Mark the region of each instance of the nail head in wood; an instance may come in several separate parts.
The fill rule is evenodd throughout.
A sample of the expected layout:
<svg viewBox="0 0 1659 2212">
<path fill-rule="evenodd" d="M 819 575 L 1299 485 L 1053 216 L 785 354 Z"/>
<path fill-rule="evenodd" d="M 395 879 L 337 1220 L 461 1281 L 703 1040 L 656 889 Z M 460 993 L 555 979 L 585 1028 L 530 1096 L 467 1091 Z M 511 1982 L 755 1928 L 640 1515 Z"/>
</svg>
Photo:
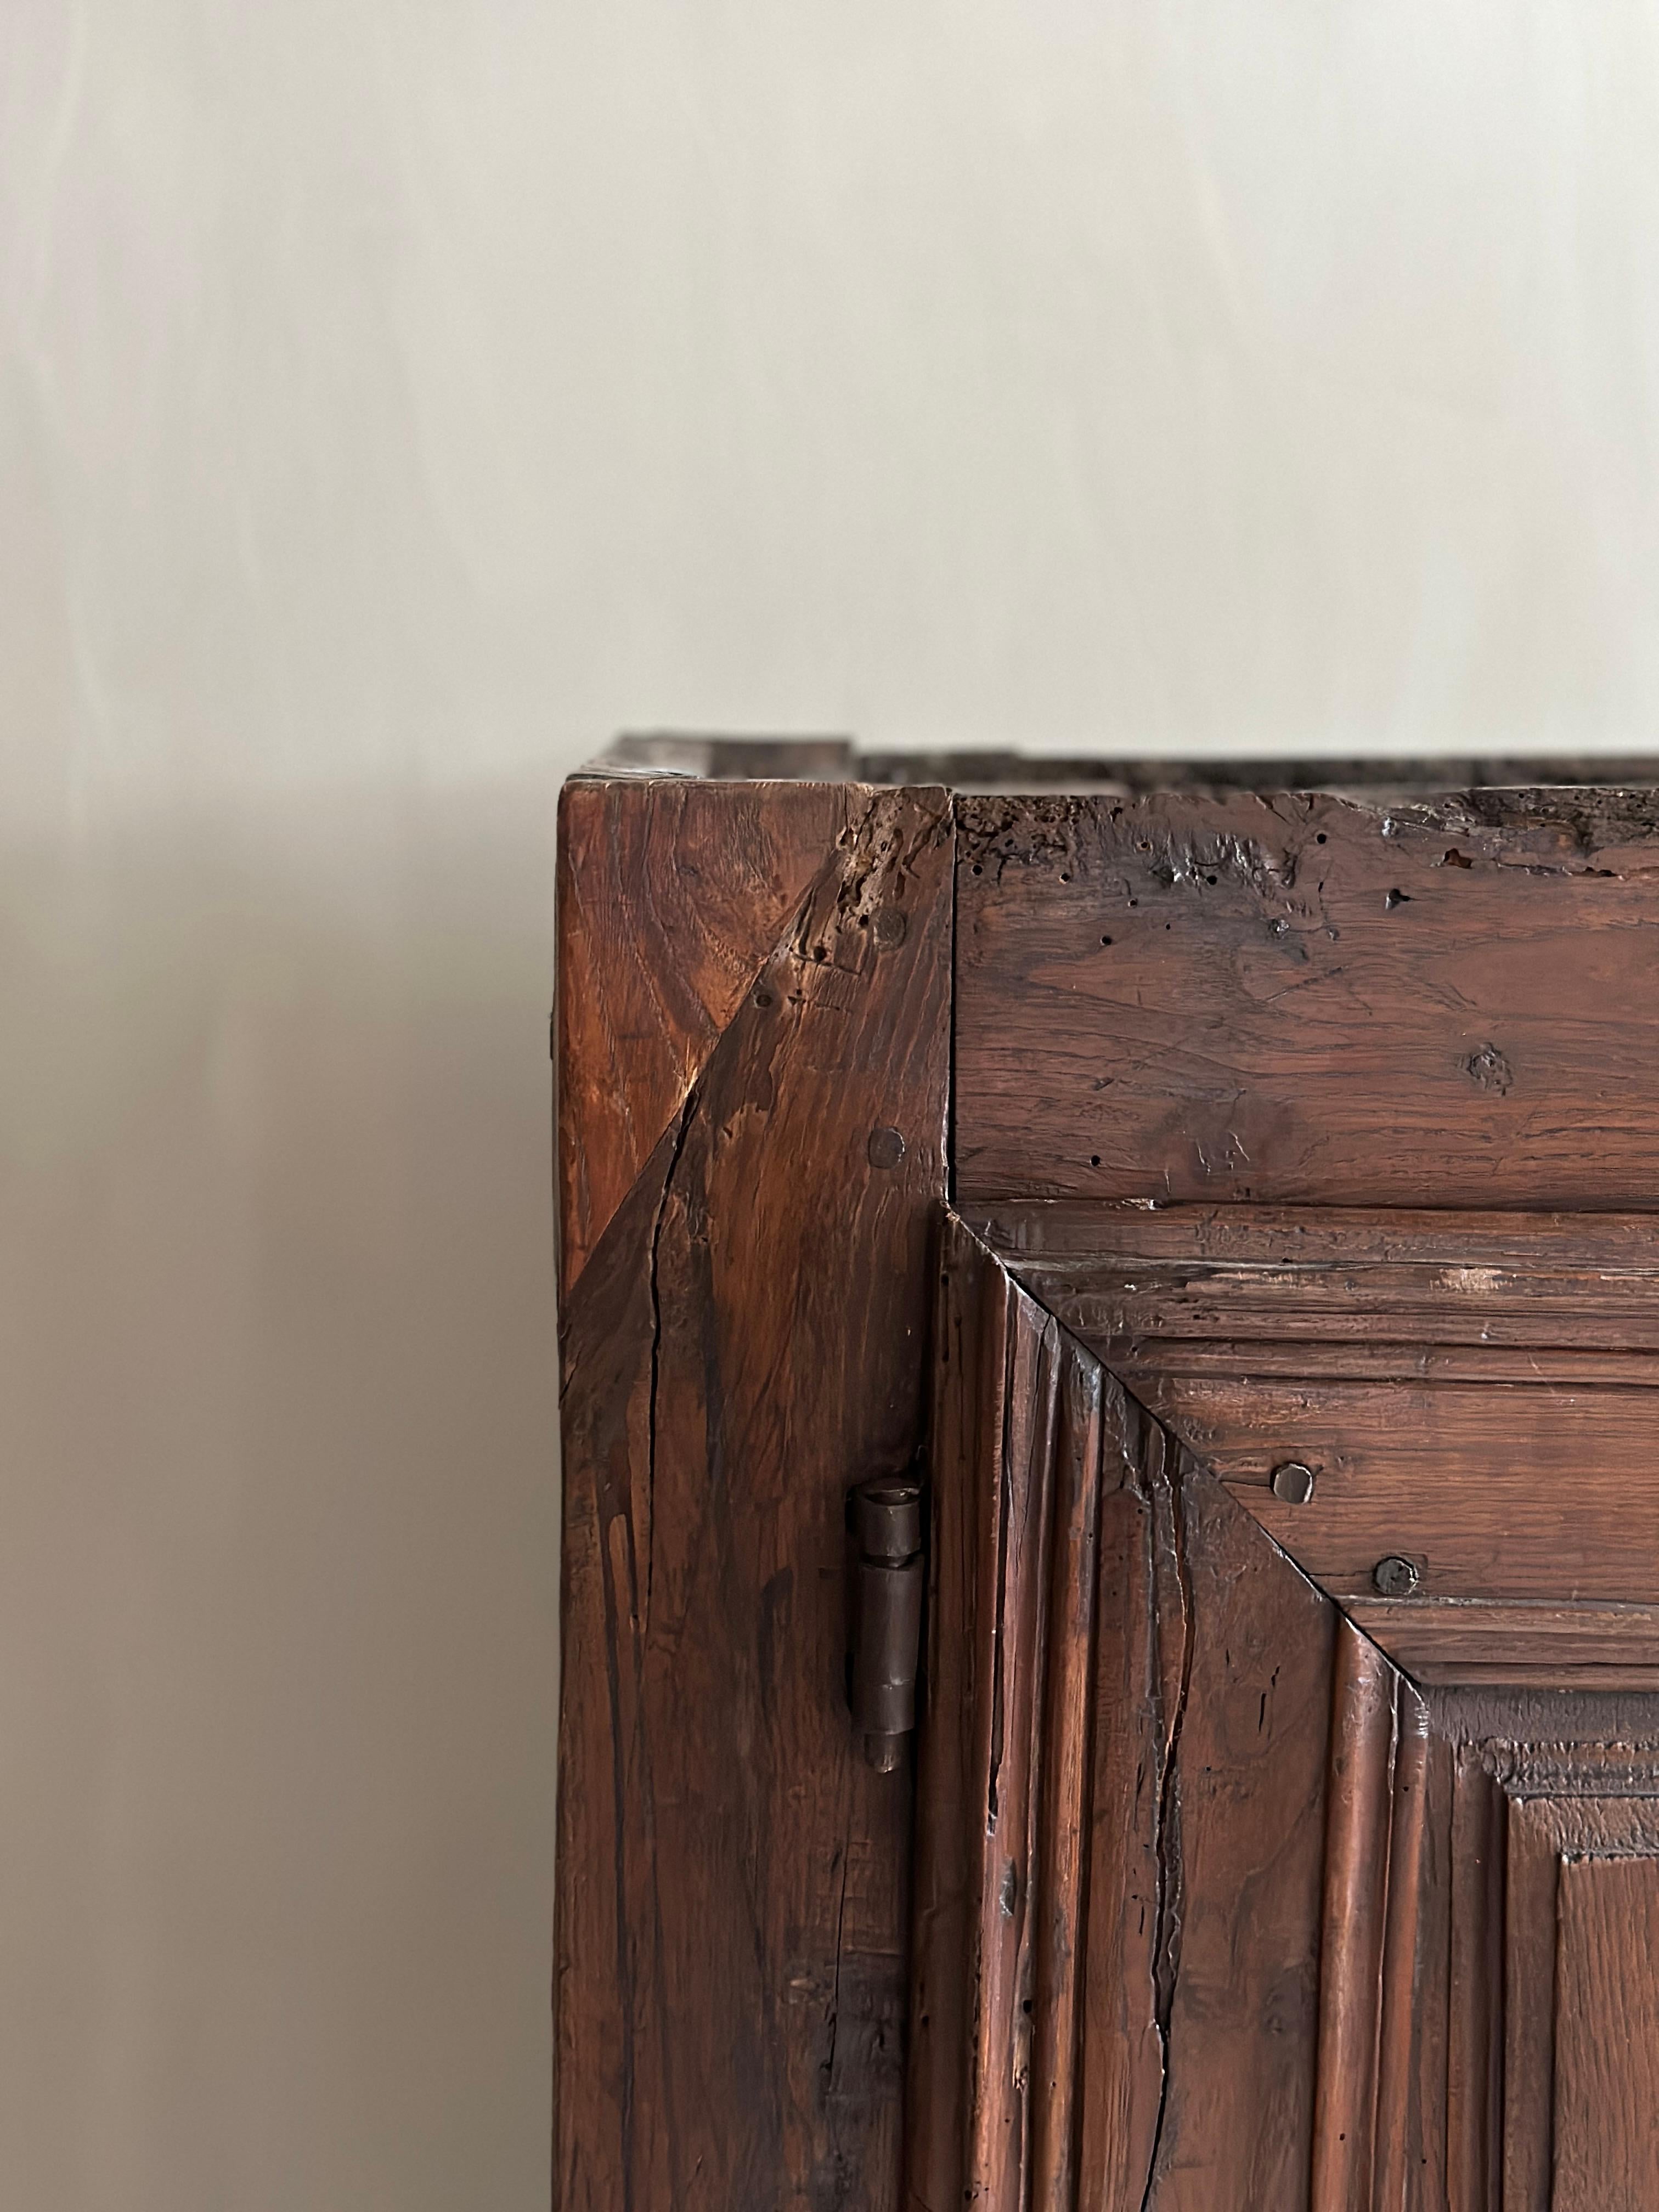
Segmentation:
<svg viewBox="0 0 1659 2212">
<path fill-rule="evenodd" d="M 874 1128 L 866 1145 L 866 1155 L 871 1165 L 880 1170 L 890 1170 L 897 1166 L 903 1158 L 906 1152 L 905 1140 L 901 1132 L 894 1127 L 884 1126 Z"/>
<path fill-rule="evenodd" d="M 1311 1501 L 1316 1486 L 1316 1472 L 1304 1463 L 1292 1461 L 1280 1464 L 1274 1469 L 1271 1480 L 1271 1485 L 1274 1496 L 1283 1502 L 1300 1505 Z"/>
<path fill-rule="evenodd" d="M 1400 1598 L 1409 1596 L 1417 1589 L 1420 1578 L 1419 1570 L 1413 1562 L 1400 1555 L 1389 1555 L 1378 1561 L 1373 1571 L 1373 1583 L 1378 1594 L 1385 1597 Z"/>
</svg>

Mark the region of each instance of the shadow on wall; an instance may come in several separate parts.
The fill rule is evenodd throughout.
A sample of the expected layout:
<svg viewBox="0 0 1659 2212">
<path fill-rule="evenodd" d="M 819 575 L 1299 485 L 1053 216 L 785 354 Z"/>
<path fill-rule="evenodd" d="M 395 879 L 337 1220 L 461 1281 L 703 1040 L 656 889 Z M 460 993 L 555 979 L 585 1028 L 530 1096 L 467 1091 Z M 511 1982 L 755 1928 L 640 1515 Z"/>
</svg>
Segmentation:
<svg viewBox="0 0 1659 2212">
<path fill-rule="evenodd" d="M 541 2212 L 546 2202 L 557 1563 L 549 1060 L 555 776 L 458 790 L 359 787 L 9 852 L 0 880 L 3 932 L 3 1486 L 0 1488 L 0 1948 L 13 1998 L 0 2014 L 0 2123 L 9 2191 L 39 2212 L 362 2205 Z"/>
</svg>

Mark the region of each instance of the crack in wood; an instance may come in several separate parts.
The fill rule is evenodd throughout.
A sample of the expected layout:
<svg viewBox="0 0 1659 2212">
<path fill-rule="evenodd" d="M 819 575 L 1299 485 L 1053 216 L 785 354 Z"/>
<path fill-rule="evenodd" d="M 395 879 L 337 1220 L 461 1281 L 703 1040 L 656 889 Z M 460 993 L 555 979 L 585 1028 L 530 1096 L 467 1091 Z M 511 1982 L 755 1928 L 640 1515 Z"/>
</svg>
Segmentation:
<svg viewBox="0 0 1659 2212">
<path fill-rule="evenodd" d="M 659 1276 L 659 1248 L 669 1200 L 697 1100 L 695 1084 L 688 1091 L 678 1116 L 673 1142 L 652 1223 L 647 1267 L 651 1321 L 647 1401 L 646 1531 L 646 1571 L 642 1629 L 648 1635 L 653 1589 L 656 1517 L 655 1506 L 658 1440 L 658 1409 L 662 1326 Z"/>
<path fill-rule="evenodd" d="M 1141 2199 L 1141 2212 L 1146 2212 L 1160 2175 L 1171 2080 L 1170 2031 L 1181 1966 L 1184 1905 L 1184 1868 L 1182 1849 L 1181 1751 L 1191 1686 L 1194 1638 L 1194 1607 L 1185 1551 L 1184 1471 L 1178 1458 L 1172 1474 L 1168 1462 L 1175 1449 L 1161 1437 L 1148 1484 L 1152 1519 L 1149 1601 L 1155 1655 L 1163 1651 L 1170 1585 L 1179 1608 L 1180 1657 L 1174 1710 L 1164 1723 L 1162 1684 L 1154 1688 L 1160 1719 L 1160 1764 L 1153 1843 L 1156 1875 L 1153 1960 L 1153 2022 L 1159 2051 L 1159 2090 Z"/>
<path fill-rule="evenodd" d="M 840 2015 L 840 2003 L 848 1865 L 848 1855 L 844 1843 L 841 1848 L 841 1878 L 837 1911 L 832 1983 L 826 2021 L 827 2050 L 821 2070 L 827 2092 L 832 2084 Z"/>
</svg>

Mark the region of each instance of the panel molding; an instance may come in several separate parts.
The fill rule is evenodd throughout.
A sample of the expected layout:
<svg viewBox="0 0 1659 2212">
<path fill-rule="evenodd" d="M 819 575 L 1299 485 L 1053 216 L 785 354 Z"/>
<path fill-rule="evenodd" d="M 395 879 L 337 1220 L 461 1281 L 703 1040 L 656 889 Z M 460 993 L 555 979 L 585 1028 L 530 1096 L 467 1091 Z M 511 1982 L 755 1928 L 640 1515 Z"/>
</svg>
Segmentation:
<svg viewBox="0 0 1659 2212">
<path fill-rule="evenodd" d="M 1351 2038 L 1341 1984 L 1321 1998 L 1321 1929 L 1340 1921 L 1343 1883 L 1365 1878 L 1356 1859 L 1344 1874 L 1325 1847 L 1334 1653 L 1344 1633 L 1365 1676 L 1383 1683 L 1389 1759 L 1395 1674 L 1079 1340 L 1025 1293 L 984 1244 L 953 1218 L 945 1227 L 932 1455 L 933 1534 L 919 1764 L 906 2200 L 918 2211 L 968 2201 L 1002 2212 L 1108 2212 L 1235 2201 L 1243 2176 L 1261 2203 L 1305 2203 L 1311 2170 L 1322 2038 L 1330 2043 L 1323 2110 L 1336 2112 L 1338 2072 Z"/>
<path fill-rule="evenodd" d="M 1556 2189 L 1562 1869 L 1659 1859 L 1659 1699 L 1644 1686 L 1587 1691 L 1548 1682 L 1419 1686 L 1245 1515 L 1224 1488 L 964 1223 L 945 1225 L 933 1425 L 934 1547 L 921 1751 L 906 2189 L 914 2212 L 970 2201 L 995 2212 L 1187 2212 L 1233 2200 L 1364 2212 L 1549 2212 Z M 1285 1735 L 1290 1765 L 1254 1773 L 1241 1686 L 1261 1696 L 1289 1677 L 1303 1700 Z M 1590 2078 L 1620 2083 L 1619 2048 L 1579 2039 L 1572 2055 L 1585 2172 L 1626 2155 L 1626 2137 L 1583 2119 Z M 1597 1952 L 1583 1970 L 1606 1978 L 1617 1964 Z"/>
<path fill-rule="evenodd" d="M 920 1767 L 908 2136 L 908 2201 L 917 2207 L 959 2203 L 1060 2207 L 1075 2202 L 1079 1989 L 1092 1742 L 1091 1716 L 1100 1494 L 1105 1477 L 1101 1370 L 953 1223 L 941 1250 L 946 1295 L 935 1355 L 941 1379 L 932 1449 L 935 1509 Z"/>
<path fill-rule="evenodd" d="M 1332 1690 L 1316 2112 L 1312 2156 L 1312 2203 L 1317 2212 L 1363 2202 L 1364 2178 L 1372 2156 L 1378 2053 L 1376 2027 L 1389 1871 L 1388 1855 L 1376 1848 L 1377 1837 L 1392 1827 L 1386 1810 L 1393 1790 L 1399 1678 L 1378 1650 L 1345 1620 L 1337 1629 Z"/>
<path fill-rule="evenodd" d="M 1034 1297 L 1074 1331 L 1395 1662 L 1419 1680 L 1659 1688 L 1659 1216 L 1394 1212 L 1323 1207 L 1147 1206 L 1058 1200 L 998 1205 L 969 1218 Z M 1417 1584 L 1405 1597 L 1378 1591 L 1375 1571 L 1388 1558 L 1408 1561 Z M 1273 1471 L 1291 1462 L 1312 1471 L 1312 1498 L 1277 1496 Z"/>
</svg>

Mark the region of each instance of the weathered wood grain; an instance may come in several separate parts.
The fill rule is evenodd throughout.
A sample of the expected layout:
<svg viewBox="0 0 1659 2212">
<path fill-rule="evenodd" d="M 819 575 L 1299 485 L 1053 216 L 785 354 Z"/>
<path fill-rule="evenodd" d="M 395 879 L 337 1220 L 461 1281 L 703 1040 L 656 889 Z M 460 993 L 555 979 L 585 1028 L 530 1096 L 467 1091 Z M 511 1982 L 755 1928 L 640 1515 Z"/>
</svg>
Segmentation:
<svg viewBox="0 0 1659 2212">
<path fill-rule="evenodd" d="M 950 824 L 942 793 L 901 793 L 858 799 L 837 861 L 757 979 L 574 1285 L 562 1319 L 565 1529 L 557 1913 L 556 2193 L 566 2212 L 766 2206 L 891 2208 L 897 2201 L 910 1796 L 907 1774 L 877 1776 L 861 1762 L 844 1703 L 845 1492 L 860 1477 L 908 1466 L 921 1437 L 932 1227 L 942 1191 L 947 1070 Z"/>
<path fill-rule="evenodd" d="M 1160 2130 L 1166 2121 L 1170 2019 L 1178 1974 L 1185 1873 L 1178 1853 L 1183 1687 L 1190 1694 L 1188 1626 L 1191 1617 L 1176 1547 L 1165 1436 L 1122 1391 L 1103 1392 L 1103 1455 L 1108 1471 L 1100 1506 L 1100 1567 L 1092 1669 L 1096 1687 L 1092 1799 L 1085 1844 L 1089 1940 L 1083 1966 L 1083 2052 L 1079 2084 L 1079 2203 L 1093 2212 L 1148 2203 Z"/>
<path fill-rule="evenodd" d="M 1078 1976 L 1084 1951 L 1083 1848 L 1090 1790 L 1089 1678 L 1102 1460 L 1098 1368 L 952 1223 L 945 1231 L 933 1421 L 932 1581 L 921 1746 L 907 2158 L 908 2203 L 919 2209 L 971 2200 L 1000 2208 L 1073 2203 L 1078 2052 Z"/>
<path fill-rule="evenodd" d="M 592 777 L 568 781 L 560 798 L 557 900 L 556 1060 L 558 1067 L 560 1240 L 562 1291 L 573 1289 L 594 1246 L 672 1121 L 722 1031 L 826 865 L 836 866 L 853 798 L 848 787 L 832 784 L 714 785 L 691 780 Z"/>
<path fill-rule="evenodd" d="M 1615 1299 L 1659 1294 L 1659 1217 L 1648 1213 L 1305 1205 L 1156 1203 L 1104 1199 L 1005 1199 L 961 1210 L 964 1219 L 1022 1276 L 1038 1267 L 1052 1268 L 1062 1286 L 1068 1265 L 1079 1267 L 1082 1285 L 1103 1278 L 1120 1261 L 1143 1270 L 1180 1270 L 1169 1281 L 1265 1282 L 1273 1310 L 1302 1288 L 1316 1311 L 1365 1316 L 1389 1310 L 1396 1283 L 1415 1278 L 1429 1285 L 1428 1305 L 1450 1323 L 1465 1309 L 1502 1310 L 1506 1302 L 1529 1300 L 1559 1279 L 1570 1304 L 1596 1277 L 1607 1277 Z"/>
<path fill-rule="evenodd" d="M 1103 1491 L 1102 1375 L 1096 1363 L 1056 1328 L 1060 1369 L 1054 1462 L 1054 1472 L 1035 1891 L 1042 1907 L 1035 1932 L 1034 2011 L 1030 2066 L 1033 2100 L 1030 2212 L 1073 2212 L 1079 2183 L 1079 2142 L 1083 2096 L 1079 2077 L 1087 1932 L 1087 1868 L 1094 1783 L 1096 1607 L 1099 1586 L 1099 1524 Z"/>
<path fill-rule="evenodd" d="M 1144 1838 L 1139 1864 L 1111 1920 L 1130 1940 L 1091 1958 L 1093 2003 L 1085 2031 L 1085 2063 L 1092 2073 L 1096 2020 L 1110 2021 L 1121 2002 L 1113 1984 L 1137 1966 L 1129 1911 L 1152 1905 L 1153 1978 L 1164 2064 L 1162 2104 L 1142 2199 L 1152 2212 L 1203 2212 L 1226 2202 L 1294 2208 L 1308 2202 L 1311 2161 L 1334 1611 L 1212 1480 L 1126 1397 L 1108 1390 L 1122 1437 L 1127 1474 L 1119 1509 L 1137 1516 L 1136 1544 L 1118 1550 L 1134 1580 L 1102 1589 L 1101 1618 L 1150 1616 L 1157 1633 L 1139 1658 L 1140 1699 L 1152 1727 L 1135 1762 L 1097 1768 L 1096 1815 Z M 1085 2142 L 1099 2146 L 1106 2116 L 1098 2112 Z M 1083 2201 L 1099 2212 L 1117 2201 L 1106 2195 Z"/>
<path fill-rule="evenodd" d="M 1540 1778 L 1510 1771 L 1506 1838 L 1504 2202 L 1506 2212 L 1552 2212 L 1566 2185 L 1568 2203 L 1594 2202 L 1576 2193 L 1577 2179 L 1595 2168 L 1607 2143 L 1599 2132 L 1601 2113 L 1573 2113 L 1578 2142 L 1562 2168 L 1561 2094 L 1565 2075 L 1595 2075 L 1598 2094 L 1616 2115 L 1622 2098 L 1647 2108 L 1643 2176 L 1650 2191 L 1659 2178 L 1659 2142 L 1651 2134 L 1651 2089 L 1641 2080 L 1644 2052 L 1622 2040 L 1632 2024 L 1616 2002 L 1583 2009 L 1585 1994 L 1571 1971 L 1565 1872 L 1574 1861 L 1603 1867 L 1644 1860 L 1659 1875 L 1659 1769 L 1653 1751 L 1585 1745 L 1554 1778 L 1554 1795 L 1527 1795 Z M 1652 2019 L 1651 1977 L 1639 1968 L 1632 1978 L 1638 2011 L 1645 1990 Z M 1598 1795 L 1609 1778 L 1640 1783 L 1638 1790 Z M 1644 1726 L 1650 1736 L 1659 1715 L 1659 1700 L 1650 1700 Z M 1611 2202 L 1648 2202 L 1651 2197 L 1620 2198 L 1615 2191 Z"/>
<path fill-rule="evenodd" d="M 1659 1699 L 1519 1689 L 1458 1693 L 1431 1705 L 1301 1577 L 1237 1504 L 959 1224 L 948 1231 L 936 1419 L 937 1547 L 921 1802 L 916 2001 L 910 2146 L 911 2203 L 1193 2211 L 1220 2203 L 1394 2212 L 1529 2205 L 1549 2163 L 1548 2079 L 1559 2014 L 1553 1972 L 1554 1869 L 1560 1853 L 1659 1854 Z M 1532 1617 L 1571 1609 L 1377 1603 L 1382 1623 L 1472 1611 Z M 1094 1700 L 1092 1771 L 1078 1767 L 1079 1645 Z M 1640 1609 L 1601 1607 L 1603 1632 L 1626 1636 Z M 1079 1860 L 1070 1840 L 1087 1802 L 1090 1848 Z M 1092 1546 L 1085 1503 L 1098 1468 Z M 1545 1659 L 1540 1681 L 1572 1679 Z"/>
<path fill-rule="evenodd" d="M 1334 1610 L 1089 1357 L 1012 1285 L 994 1257 L 954 1224 L 947 1235 L 934 1449 L 934 1569 L 921 1765 L 908 2170 L 913 2205 L 1195 2208 L 1220 2203 L 1307 2203 L 1311 2140 Z"/>
<path fill-rule="evenodd" d="M 982 1209 L 979 1218 L 1024 1284 L 1113 1358 L 1149 1407 L 1206 1456 L 1238 1498 L 1331 1580 L 1349 1617 L 1338 1627 L 1325 1827 L 1319 2041 L 1310 2166 L 1313 2212 L 1549 2206 L 1553 2071 L 1562 1996 L 1556 1985 L 1556 1869 L 1562 1855 L 1659 1855 L 1659 1606 L 1571 1599 L 1572 1576 L 1644 1575 L 1650 1547 L 1623 1540 L 1645 1510 L 1649 1389 L 1563 1383 L 1559 1331 L 1582 1359 L 1619 1334 L 1640 1345 L 1651 1290 L 1647 1221 L 1398 1217 L 1361 1212 L 1020 1204 Z M 1468 1309 L 1519 1316 L 1517 1355 L 1550 1380 L 1518 1388 L 1334 1379 L 1319 1358 L 1347 1356 L 1358 1328 L 1470 1333 Z M 1117 1807 L 1109 1747 L 1156 1743 L 1159 1695 L 1121 1668 L 1157 1608 L 1113 1596 L 1114 1523 L 1137 1496 L 1128 1481 L 1103 1496 L 1097 1807 Z M 1370 1474 L 1351 1548 L 1361 1568 L 1416 1535 L 1426 1577 L 1462 1559 L 1481 1590 L 1528 1578 L 1567 1597 L 1436 1595 L 1389 1601 L 1340 1581 L 1359 1571 L 1318 1551 Z M 1105 2174 L 1103 2205 L 1137 2201 L 1121 2147 L 1137 2142 L 1130 2069 L 1103 2064 L 1085 2032 L 1084 2049 L 1115 2094 L 1104 2112 L 1085 2070 L 1082 2175 Z M 1110 1945 L 1112 1869 L 1133 1856 L 1133 1823 L 1118 1820 L 1089 1887 L 1090 1974 L 1108 2000 L 1157 1976 L 1133 1942 Z M 1317 1470 L 1314 1502 L 1289 1504 L 1268 1487 L 1273 1467 L 1292 1454 Z M 1431 1707 L 1382 1653 L 1429 1680 L 1464 1685 Z M 1234 1349 L 1237 1371 L 1189 1372 L 1192 1348 Z M 1617 2076 L 1620 2053 L 1596 2028 L 1585 2064 Z M 1182 1742 L 1217 1699 L 1188 1680 Z M 1217 1486 L 1188 1459 L 1184 1518 Z M 1212 2041 L 1206 2087 L 1241 2070 Z M 1286 1358 L 1282 1377 L 1253 1371 L 1264 1348 Z M 1174 2071 L 1162 2099 L 1164 2128 L 1180 2108 Z M 1242 2201 L 1279 2202 L 1278 2180 Z"/>
<path fill-rule="evenodd" d="M 1488 792 L 1385 807 L 1305 793 L 962 799 L 960 815 L 956 1109 L 957 1198 L 966 1210 L 1012 1195 L 1577 1210 L 1659 1204 L 1659 804 L 1650 792 Z"/>
</svg>

